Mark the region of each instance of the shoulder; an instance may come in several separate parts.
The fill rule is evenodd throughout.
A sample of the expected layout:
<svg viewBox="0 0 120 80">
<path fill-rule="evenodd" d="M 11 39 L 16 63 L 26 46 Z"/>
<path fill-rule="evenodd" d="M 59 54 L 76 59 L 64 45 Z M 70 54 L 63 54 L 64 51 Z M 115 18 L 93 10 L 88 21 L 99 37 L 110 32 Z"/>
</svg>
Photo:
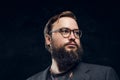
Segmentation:
<svg viewBox="0 0 120 80">
<path fill-rule="evenodd" d="M 40 79 L 40 78 L 43 73 L 44 72 L 40 72 L 38 73 L 37 73 L 28 78 L 27 80 L 36 80 Z"/>
<path fill-rule="evenodd" d="M 83 62 L 79 65 L 80 69 L 86 69 L 90 71 L 95 72 L 105 73 L 110 71 L 114 71 L 114 69 L 112 67 L 108 66 L 107 66 L 96 64 L 84 63 Z"/>
<path fill-rule="evenodd" d="M 114 69 L 112 67 L 108 66 L 101 65 L 97 64 L 93 64 L 87 63 L 82 62 L 80 65 L 81 67 L 85 67 L 90 69 L 91 70 L 100 70 L 98 69 L 103 70 L 109 70 Z"/>
<path fill-rule="evenodd" d="M 100 80 L 119 80 L 118 77 L 118 76 L 113 68 L 109 66 L 100 65 L 96 64 L 82 63 L 78 66 L 80 67 L 79 70 L 80 71 L 81 69 L 81 71 L 86 73 L 93 78 L 95 78 L 95 80 L 98 78 L 100 78 Z"/>
<path fill-rule="evenodd" d="M 42 80 L 40 79 L 45 80 L 46 77 L 49 70 L 49 66 L 48 68 L 42 71 L 35 74 L 27 79 L 28 80 Z"/>
</svg>

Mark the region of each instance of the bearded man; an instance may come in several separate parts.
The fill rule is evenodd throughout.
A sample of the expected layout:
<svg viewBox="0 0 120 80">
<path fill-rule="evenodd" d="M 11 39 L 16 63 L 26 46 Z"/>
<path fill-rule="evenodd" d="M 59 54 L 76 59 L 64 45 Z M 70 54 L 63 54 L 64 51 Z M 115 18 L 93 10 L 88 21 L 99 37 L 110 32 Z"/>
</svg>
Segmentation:
<svg viewBox="0 0 120 80">
<path fill-rule="evenodd" d="M 71 11 L 65 11 L 61 13 L 56 15 L 49 19 L 46 25 L 44 30 L 45 44 L 46 49 L 51 53 L 52 62 L 50 66 L 45 70 L 41 72 L 36 74 L 26 80 L 119 80 L 117 75 L 114 70 L 110 67 L 98 65 L 93 64 L 83 63 L 81 60 L 83 52 L 83 49 L 81 44 L 80 39 L 82 35 L 82 31 L 79 29 L 76 17 Z"/>
</svg>

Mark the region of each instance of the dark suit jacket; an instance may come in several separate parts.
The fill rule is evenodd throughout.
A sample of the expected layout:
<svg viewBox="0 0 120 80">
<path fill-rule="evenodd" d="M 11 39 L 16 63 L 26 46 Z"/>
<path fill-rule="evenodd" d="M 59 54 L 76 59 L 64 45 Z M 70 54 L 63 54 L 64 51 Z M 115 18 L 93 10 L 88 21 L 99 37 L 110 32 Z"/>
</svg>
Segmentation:
<svg viewBox="0 0 120 80">
<path fill-rule="evenodd" d="M 92 64 L 84 63 L 81 62 L 74 70 L 73 72 L 73 76 L 72 80 L 119 80 L 117 75 L 115 71 L 110 67 L 103 66 L 97 65 Z M 36 74 L 33 76 L 27 79 L 28 80 L 46 80 L 46 77 L 48 73 L 49 69 L 48 67 L 46 70 Z"/>
</svg>

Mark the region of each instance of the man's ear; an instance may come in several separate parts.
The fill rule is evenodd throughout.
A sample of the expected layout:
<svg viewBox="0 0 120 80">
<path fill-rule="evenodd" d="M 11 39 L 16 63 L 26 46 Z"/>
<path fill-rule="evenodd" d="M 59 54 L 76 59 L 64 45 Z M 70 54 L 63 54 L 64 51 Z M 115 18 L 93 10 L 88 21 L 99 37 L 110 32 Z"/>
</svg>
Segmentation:
<svg viewBox="0 0 120 80">
<path fill-rule="evenodd" d="M 46 45 L 50 45 L 51 43 L 51 36 L 47 34 L 46 33 L 45 38 Z"/>
</svg>

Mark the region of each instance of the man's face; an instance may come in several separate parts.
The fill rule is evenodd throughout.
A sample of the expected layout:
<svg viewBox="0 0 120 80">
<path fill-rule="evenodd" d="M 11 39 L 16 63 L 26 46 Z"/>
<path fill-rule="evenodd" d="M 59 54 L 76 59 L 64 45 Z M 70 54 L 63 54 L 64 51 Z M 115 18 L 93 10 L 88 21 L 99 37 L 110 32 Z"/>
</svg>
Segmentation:
<svg viewBox="0 0 120 80">
<path fill-rule="evenodd" d="M 65 38 L 60 34 L 62 33 L 56 32 L 54 33 L 52 33 L 52 39 L 51 40 L 52 44 L 50 45 L 54 45 L 56 49 L 57 48 L 64 47 L 66 51 L 75 51 L 79 48 L 77 47 L 80 47 L 80 39 L 75 37 L 72 31 L 71 35 L 69 37 Z M 63 28 L 67 28 L 71 30 L 78 29 L 78 26 L 75 20 L 71 18 L 67 17 L 63 17 L 61 18 L 53 24 L 53 26 L 52 31 L 53 31 Z"/>
<path fill-rule="evenodd" d="M 82 52 L 82 48 L 80 44 L 80 38 L 77 38 L 75 37 L 73 32 L 71 32 L 70 36 L 66 37 L 62 37 L 64 36 L 59 32 L 53 32 L 51 35 L 51 39 L 47 39 L 48 41 L 46 42 L 50 43 L 51 47 L 51 52 L 52 58 L 53 58 L 57 61 L 59 68 L 60 71 L 64 71 L 65 70 L 70 66 L 77 62 L 79 59 L 80 61 L 80 59 Z M 63 17 L 61 18 L 53 24 L 52 32 L 53 31 L 54 31 L 58 30 L 62 28 L 66 28 L 72 30 L 78 29 L 78 27 L 77 23 L 74 19 L 67 17 Z"/>
</svg>

